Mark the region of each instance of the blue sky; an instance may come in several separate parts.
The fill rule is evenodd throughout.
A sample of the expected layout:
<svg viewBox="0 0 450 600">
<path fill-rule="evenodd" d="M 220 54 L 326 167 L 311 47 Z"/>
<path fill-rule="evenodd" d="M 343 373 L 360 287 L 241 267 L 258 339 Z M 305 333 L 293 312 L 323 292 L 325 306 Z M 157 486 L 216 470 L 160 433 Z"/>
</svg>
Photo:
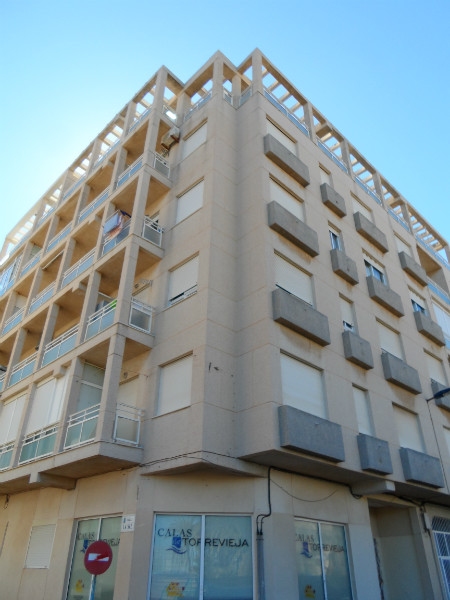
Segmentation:
<svg viewBox="0 0 450 600">
<path fill-rule="evenodd" d="M 2 85 L 0 121 L 2 140 L 0 152 L 0 173 L 2 216 L 0 223 L 1 242 L 18 220 L 43 194 L 97 134 L 156 71 L 163 63 L 184 82 L 218 49 L 237 65 L 257 46 L 320 111 L 445 238 L 450 241 L 450 214 L 449 157 L 450 121 L 447 115 L 450 104 L 450 2 L 446 0 L 374 0 L 367 2 L 352 0 L 331 0 L 267 2 L 263 0 L 237 0 L 182 2 L 98 0 L 5 0 L 0 3 L 0 46 Z"/>
</svg>

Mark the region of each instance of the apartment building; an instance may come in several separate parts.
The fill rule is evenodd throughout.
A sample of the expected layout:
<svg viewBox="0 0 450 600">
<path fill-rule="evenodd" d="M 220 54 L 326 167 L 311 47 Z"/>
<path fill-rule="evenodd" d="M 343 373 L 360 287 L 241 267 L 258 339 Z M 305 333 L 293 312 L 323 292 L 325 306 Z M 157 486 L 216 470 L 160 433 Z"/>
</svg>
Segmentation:
<svg viewBox="0 0 450 600">
<path fill-rule="evenodd" d="M 399 600 L 450 599 L 450 251 L 445 239 L 258 49 L 236 67 L 219 51 L 185 84 L 163 66 L 87 147 L 6 237 L 0 259 L 0 597 L 10 600 L 159 600 L 165 598 L 232 600 Z"/>
</svg>

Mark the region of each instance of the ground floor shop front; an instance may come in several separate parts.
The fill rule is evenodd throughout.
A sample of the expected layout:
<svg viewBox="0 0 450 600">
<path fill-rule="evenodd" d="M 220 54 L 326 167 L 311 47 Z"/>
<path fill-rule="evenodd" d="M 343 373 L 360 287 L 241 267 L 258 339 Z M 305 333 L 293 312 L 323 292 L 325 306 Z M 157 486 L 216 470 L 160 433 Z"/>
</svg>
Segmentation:
<svg viewBox="0 0 450 600">
<path fill-rule="evenodd" d="M 264 476 L 237 476 L 210 471 L 162 476 L 143 476 L 139 468 L 80 480 L 73 491 L 49 488 L 0 497 L 0 598 L 12 600 L 156 600 L 179 598 L 191 600 L 301 600 L 305 599 L 326 600 L 447 600 L 450 557 L 450 510 L 429 504 L 421 506 L 393 496 L 361 497 L 353 495 L 347 486 L 272 470 Z"/>
</svg>

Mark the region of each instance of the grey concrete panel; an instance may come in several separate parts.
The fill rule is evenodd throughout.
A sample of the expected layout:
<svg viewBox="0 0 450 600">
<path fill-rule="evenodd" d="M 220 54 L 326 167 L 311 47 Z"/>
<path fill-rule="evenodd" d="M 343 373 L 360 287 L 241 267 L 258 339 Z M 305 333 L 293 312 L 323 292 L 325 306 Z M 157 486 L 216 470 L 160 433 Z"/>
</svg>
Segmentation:
<svg viewBox="0 0 450 600">
<path fill-rule="evenodd" d="M 332 268 L 334 272 L 340 276 L 345 280 L 352 285 L 358 284 L 359 280 L 358 273 L 355 261 L 349 257 L 341 250 L 336 249 L 332 249 L 330 252 Z"/>
<path fill-rule="evenodd" d="M 430 487 L 440 488 L 444 487 L 444 481 L 441 464 L 439 459 L 423 453 L 407 448 L 402 447 L 399 451 L 405 480 L 432 486 Z"/>
<path fill-rule="evenodd" d="M 393 471 L 388 442 L 365 434 L 358 434 L 357 440 L 362 470 L 374 472 L 382 474 L 391 474 Z"/>
<path fill-rule="evenodd" d="M 440 346 L 445 346 L 445 340 L 443 332 L 441 327 L 436 323 L 427 315 L 419 311 L 415 311 L 414 314 L 417 330 L 423 335 Z"/>
<path fill-rule="evenodd" d="M 410 256 L 403 251 L 398 254 L 402 269 L 412 277 L 422 286 L 427 285 L 427 275 L 425 269 L 420 265 Z"/>
<path fill-rule="evenodd" d="M 319 255 L 319 247 L 318 236 L 315 230 L 311 228 L 275 201 L 268 203 L 268 226 L 282 235 L 287 239 L 313 257 Z"/>
<path fill-rule="evenodd" d="M 372 369 L 374 365 L 370 343 L 359 336 L 355 333 L 350 331 L 344 331 L 342 334 L 345 358 L 350 361 L 365 369 Z"/>
<path fill-rule="evenodd" d="M 368 276 L 366 278 L 369 295 L 371 298 L 397 316 L 404 316 L 404 311 L 400 295 L 395 292 L 378 279 L 373 276 Z"/>
<path fill-rule="evenodd" d="M 381 252 L 385 253 L 389 250 L 386 235 L 368 219 L 359 212 L 353 214 L 355 225 L 357 232 L 379 249 Z"/>
<path fill-rule="evenodd" d="M 419 394 L 422 390 L 419 376 L 417 370 L 410 366 L 405 362 L 399 358 L 387 352 L 383 352 L 381 357 L 384 375 L 386 380 L 399 386 L 406 390 L 415 394 Z"/>
<path fill-rule="evenodd" d="M 344 198 L 339 194 L 327 183 L 323 183 L 320 187 L 322 202 L 339 217 L 343 217 L 347 214 L 345 202 Z"/>
<path fill-rule="evenodd" d="M 313 308 L 310 304 L 280 288 L 278 288 L 272 292 L 273 319 L 277 322 L 301 334 L 322 346 L 325 346 L 331 343 L 328 321 L 327 317 Z"/>
<path fill-rule="evenodd" d="M 440 397 L 434 399 L 436 406 L 450 411 L 450 392 Z M 431 380 L 431 387 L 433 395 L 436 394 L 442 390 L 448 389 L 448 386 L 434 380 Z"/>
<path fill-rule="evenodd" d="M 340 462 L 345 460 L 345 455 L 342 431 L 340 425 L 308 413 L 290 406 L 285 405 L 278 408 L 280 431 L 280 444 L 282 447 L 325 458 L 334 462 Z"/>
<path fill-rule="evenodd" d="M 309 170 L 307 166 L 280 142 L 268 133 L 264 138 L 264 154 L 296 180 L 302 185 L 306 186 L 310 184 Z"/>
</svg>

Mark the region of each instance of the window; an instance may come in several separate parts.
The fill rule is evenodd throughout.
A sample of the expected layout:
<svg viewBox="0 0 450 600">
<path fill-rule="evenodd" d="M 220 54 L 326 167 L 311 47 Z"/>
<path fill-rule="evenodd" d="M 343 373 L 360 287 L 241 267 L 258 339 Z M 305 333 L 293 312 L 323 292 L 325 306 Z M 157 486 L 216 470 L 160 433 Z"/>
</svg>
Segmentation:
<svg viewBox="0 0 450 600">
<path fill-rule="evenodd" d="M 65 448 L 89 441 L 95 438 L 102 392 L 105 370 L 87 363 L 84 363 L 81 378 L 78 398 L 74 413 L 70 417 L 66 433 Z"/>
<path fill-rule="evenodd" d="M 369 399 L 367 391 L 353 385 L 353 395 L 359 432 L 367 435 L 374 436 L 374 429 L 373 425 Z"/>
<path fill-rule="evenodd" d="M 150 600 L 158 600 L 170 597 L 197 600 L 252 600 L 253 596 L 252 522 L 249 516 L 197 515 L 160 515 L 155 516 L 155 522 L 151 573 Z"/>
<path fill-rule="evenodd" d="M 0 273 L 0 295 L 7 289 L 11 286 L 17 274 L 21 261 L 22 256 L 19 256 L 7 267 Z"/>
<path fill-rule="evenodd" d="M 202 207 L 203 203 L 204 185 L 204 181 L 202 180 L 178 197 L 176 223 L 180 222 Z"/>
<path fill-rule="evenodd" d="M 405 243 L 402 239 L 395 235 L 394 237 L 398 252 L 405 252 L 406 255 L 412 256 L 411 250 L 410 246 Z"/>
<path fill-rule="evenodd" d="M 438 323 L 442 329 L 446 340 L 447 347 L 450 347 L 450 313 L 439 305 L 433 301 L 433 308 L 435 315 L 436 319 Z"/>
<path fill-rule="evenodd" d="M 15 441 L 18 435 L 22 414 L 25 403 L 26 395 L 23 394 L 2 405 L 1 402 L 0 419 L 0 470 L 8 467 L 11 460 Z"/>
<path fill-rule="evenodd" d="M 343 525 L 300 520 L 296 519 L 294 523 L 295 531 L 295 538 L 296 558 L 299 588 L 299 599 L 307 598 L 326 599 L 352 600 L 352 593 L 345 530 Z"/>
<path fill-rule="evenodd" d="M 354 313 L 354 308 L 353 303 L 343 297 L 340 296 L 340 306 L 344 330 L 349 331 L 356 331 L 356 323 Z"/>
<path fill-rule="evenodd" d="M 361 202 L 356 198 L 352 196 L 352 202 L 354 213 L 360 212 L 358 213 L 360 213 L 370 221 L 373 222 L 373 216 L 371 211 Z"/>
<path fill-rule="evenodd" d="M 424 314 L 427 314 L 426 305 L 426 300 L 411 290 L 409 290 L 410 292 L 410 296 L 413 309 L 414 312 L 420 312 Z"/>
<path fill-rule="evenodd" d="M 418 417 L 418 415 L 410 411 L 393 404 L 394 416 L 397 428 L 400 447 L 409 448 L 421 452 L 425 452 L 425 447 Z"/>
<path fill-rule="evenodd" d="M 170 272 L 169 279 L 169 305 L 174 304 L 188 297 L 197 291 L 198 267 L 198 256 L 195 256 L 177 268 Z"/>
<path fill-rule="evenodd" d="M 378 280 L 385 285 L 387 285 L 387 282 L 383 266 L 372 258 L 365 254 L 364 255 L 364 261 L 367 278 L 368 277 L 372 276 Z"/>
<path fill-rule="evenodd" d="M 445 584 L 447 598 L 450 598 L 450 520 L 442 517 L 435 516 L 432 520 L 432 527 L 437 554 L 438 555 L 442 578 Z"/>
<path fill-rule="evenodd" d="M 55 524 L 47 524 L 49 525 L 34 526 L 31 531 L 25 563 L 25 568 L 36 568 L 40 569 L 49 568 L 56 526 Z"/>
<path fill-rule="evenodd" d="M 402 360 L 404 359 L 404 353 L 399 333 L 389 327 L 378 321 L 377 323 L 380 341 L 380 346 L 382 350 L 391 354 Z"/>
<path fill-rule="evenodd" d="M 189 355 L 161 367 L 160 374 L 159 390 L 158 409 L 157 413 L 162 414 L 174 411 L 189 406 L 191 402 L 192 370 L 193 370 L 193 356 Z"/>
<path fill-rule="evenodd" d="M 440 384 L 447 388 L 447 380 L 444 369 L 442 361 L 427 353 L 425 353 L 426 363 L 428 368 L 428 372 L 431 380 Z"/>
<path fill-rule="evenodd" d="M 341 236 L 341 234 L 337 229 L 330 225 L 329 228 L 329 232 L 331 248 L 334 249 L 339 250 L 343 250 Z"/>
<path fill-rule="evenodd" d="M 121 524 L 121 516 L 115 517 L 97 518 L 79 521 L 77 528 L 72 556 L 70 576 L 66 600 L 112 600 L 114 593 L 114 587 L 119 551 Z M 112 561 L 110 567 L 100 576 L 96 577 L 89 574 L 84 565 L 85 554 L 90 545 L 97 540 L 104 540 L 112 548 Z"/>
<path fill-rule="evenodd" d="M 319 168 L 320 181 L 322 185 L 323 184 L 325 183 L 331 186 L 332 186 L 332 182 L 330 173 L 324 168 L 321 165 Z"/>
<path fill-rule="evenodd" d="M 291 357 L 281 352 L 280 358 L 281 366 L 282 400 L 284 404 L 292 406 L 298 409 L 323 418 L 327 418 L 322 374 L 321 370 Z"/>
<path fill-rule="evenodd" d="M 292 263 L 275 253 L 275 285 L 296 296 L 311 305 L 313 305 L 313 294 L 311 276 Z"/>
<path fill-rule="evenodd" d="M 295 155 L 296 153 L 296 146 L 295 142 L 282 131 L 282 130 L 269 120 L 267 120 L 267 133 L 271 135 L 276 139 Z"/>
<path fill-rule="evenodd" d="M 205 122 L 193 132 L 186 137 L 182 142 L 181 149 L 181 160 L 184 160 L 187 156 L 193 152 L 202 144 L 206 142 L 207 134 L 207 123 Z"/>
<path fill-rule="evenodd" d="M 270 200 L 275 201 L 299 219 L 304 221 L 304 208 L 303 203 L 292 194 L 285 188 L 270 178 L 269 182 Z"/>
</svg>

